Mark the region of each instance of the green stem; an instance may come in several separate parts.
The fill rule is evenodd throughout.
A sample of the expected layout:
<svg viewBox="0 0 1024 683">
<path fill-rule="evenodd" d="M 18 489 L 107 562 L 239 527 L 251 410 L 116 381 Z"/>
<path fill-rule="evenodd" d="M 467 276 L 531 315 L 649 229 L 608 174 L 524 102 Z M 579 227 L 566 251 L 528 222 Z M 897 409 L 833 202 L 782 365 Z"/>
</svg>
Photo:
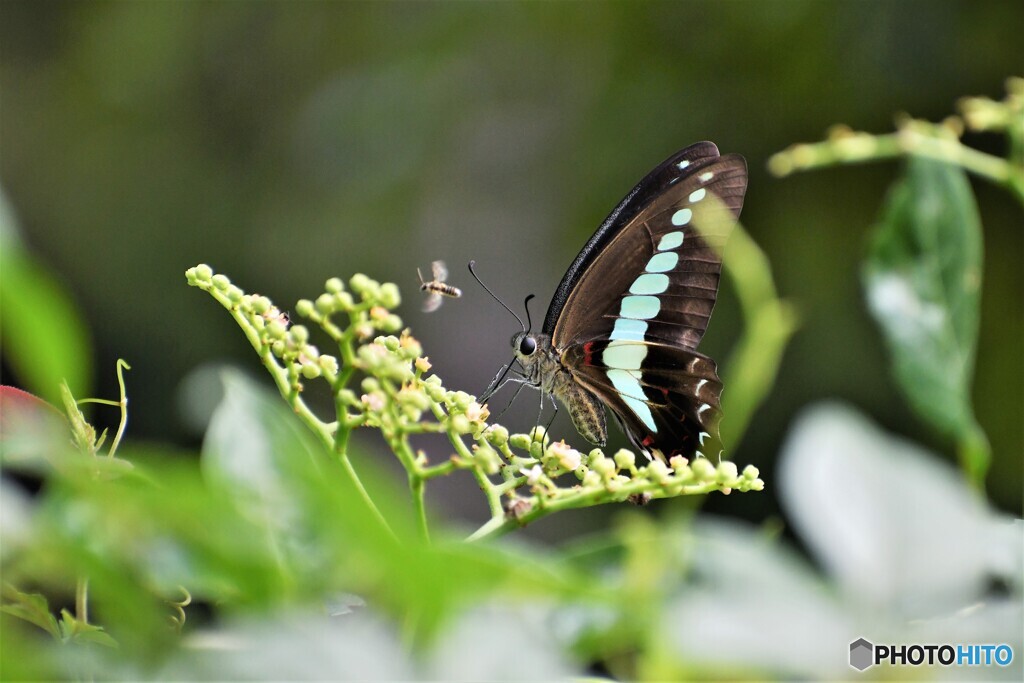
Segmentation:
<svg viewBox="0 0 1024 683">
<path fill-rule="evenodd" d="M 90 403 L 113 406 L 119 406 L 121 415 L 118 428 L 107 455 L 108 458 L 113 458 L 122 438 L 126 428 L 128 415 L 127 410 L 128 399 L 127 398 L 123 374 L 124 369 L 132 369 L 123 359 L 118 359 L 116 369 L 120 391 L 120 400 L 116 401 L 94 398 L 77 400 L 76 404 L 83 404 Z"/>
<path fill-rule="evenodd" d="M 425 479 L 414 472 L 410 472 L 408 476 L 410 489 L 412 493 L 414 506 L 422 538 L 428 543 L 430 542 L 430 536 L 425 504 Z"/>
<path fill-rule="evenodd" d="M 76 589 L 76 597 L 75 601 L 76 611 L 76 620 L 88 625 L 88 578 L 81 577 L 77 580 Z"/>
<path fill-rule="evenodd" d="M 804 143 L 793 146 L 772 156 L 768 163 L 770 169 L 776 176 L 785 176 L 795 172 L 843 164 L 854 164 L 902 157 L 908 155 L 915 155 L 957 165 L 968 171 L 1012 190 L 1019 181 L 1013 168 L 1005 159 L 976 150 L 963 144 L 959 140 L 925 134 L 909 128 L 883 135 L 858 134 L 817 143 Z"/>
<path fill-rule="evenodd" d="M 984 432 L 977 423 L 973 423 L 967 433 L 961 435 L 958 445 L 958 455 L 963 472 L 974 489 L 984 496 L 985 479 L 991 460 L 991 447 Z"/>
<path fill-rule="evenodd" d="M 346 474 L 355 486 L 357 492 L 374 516 L 388 533 L 394 534 L 384 517 L 374 503 L 348 457 L 347 444 L 350 430 L 343 427 L 344 415 L 338 414 L 338 425 L 334 434 L 293 392 L 294 384 L 290 379 L 287 371 L 279 365 L 269 346 L 262 341 L 259 332 L 250 322 L 243 312 L 225 295 L 214 286 L 202 288 L 229 311 L 257 353 L 282 395 L 286 399 L 302 422 L 308 426 L 326 448 L 335 452 Z M 339 374 L 336 386 L 343 386 L 351 375 L 354 356 L 348 338 L 342 334 L 340 343 L 342 360 L 346 362 L 343 372 Z"/>
<path fill-rule="evenodd" d="M 660 483 L 641 480 L 626 484 L 613 493 L 604 488 L 580 489 L 555 499 L 540 499 L 532 509 L 516 519 L 500 518 L 493 518 L 468 537 L 467 541 L 475 542 L 497 537 L 556 512 L 599 504 L 605 502 L 623 500 L 632 495 L 643 493 L 650 493 L 654 499 L 669 496 Z M 689 495 L 699 495 L 722 489 L 720 482 L 703 482 L 684 486 L 680 494 Z"/>
</svg>

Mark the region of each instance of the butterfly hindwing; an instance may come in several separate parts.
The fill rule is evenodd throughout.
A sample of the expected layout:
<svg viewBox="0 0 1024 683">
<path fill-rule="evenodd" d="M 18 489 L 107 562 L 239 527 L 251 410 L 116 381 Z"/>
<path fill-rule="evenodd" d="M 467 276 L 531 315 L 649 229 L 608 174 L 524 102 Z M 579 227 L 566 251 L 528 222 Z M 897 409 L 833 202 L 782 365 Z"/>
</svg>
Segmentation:
<svg viewBox="0 0 1024 683">
<path fill-rule="evenodd" d="M 721 448 L 719 434 L 721 382 L 718 377 L 715 361 L 689 349 L 664 344 L 629 341 L 591 341 L 567 347 L 560 359 L 577 381 L 599 397 L 612 411 L 632 442 L 640 449 L 648 452 L 659 450 L 666 458 L 679 453 L 689 458 L 698 450 L 705 455 L 717 456 Z"/>
</svg>

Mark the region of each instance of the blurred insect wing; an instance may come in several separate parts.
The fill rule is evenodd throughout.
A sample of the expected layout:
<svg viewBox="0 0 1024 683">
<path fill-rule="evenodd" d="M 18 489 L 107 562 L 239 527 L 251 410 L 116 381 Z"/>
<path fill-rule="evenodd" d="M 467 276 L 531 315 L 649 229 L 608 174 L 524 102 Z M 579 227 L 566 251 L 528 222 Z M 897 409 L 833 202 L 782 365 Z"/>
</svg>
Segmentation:
<svg viewBox="0 0 1024 683">
<path fill-rule="evenodd" d="M 443 299 L 439 293 L 432 291 L 430 291 L 423 302 L 422 308 L 423 312 L 432 312 L 436 310 L 441 306 Z"/>
</svg>

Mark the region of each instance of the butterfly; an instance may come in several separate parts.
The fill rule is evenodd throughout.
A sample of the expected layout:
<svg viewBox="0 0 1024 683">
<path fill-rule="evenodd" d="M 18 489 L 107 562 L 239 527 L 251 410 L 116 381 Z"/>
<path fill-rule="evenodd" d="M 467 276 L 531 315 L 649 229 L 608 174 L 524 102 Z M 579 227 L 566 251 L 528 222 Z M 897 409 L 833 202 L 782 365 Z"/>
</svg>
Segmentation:
<svg viewBox="0 0 1024 683">
<path fill-rule="evenodd" d="M 712 142 L 699 142 L 674 154 L 649 173 L 611 212 L 573 261 L 554 294 L 539 334 L 526 327 L 511 338 L 515 359 L 523 370 L 510 380 L 537 388 L 566 407 L 577 431 L 591 443 L 603 446 L 607 440 L 606 407 L 635 447 L 650 457 L 720 455 L 721 384 L 715 361 L 696 350 L 704 334 L 717 297 L 722 262 L 721 251 L 741 210 L 747 183 L 746 161 L 737 154 L 722 155 Z M 490 396 L 503 384 L 498 377 L 484 394 Z"/>
<path fill-rule="evenodd" d="M 423 312 L 431 312 L 437 310 L 442 303 L 443 297 L 456 298 L 461 297 L 462 293 L 460 289 L 446 283 L 448 275 L 448 269 L 443 261 L 432 261 L 432 273 L 434 280 L 425 282 L 422 275 L 417 267 L 421 291 L 428 292 L 427 296 L 424 300 L 422 308 Z"/>
</svg>

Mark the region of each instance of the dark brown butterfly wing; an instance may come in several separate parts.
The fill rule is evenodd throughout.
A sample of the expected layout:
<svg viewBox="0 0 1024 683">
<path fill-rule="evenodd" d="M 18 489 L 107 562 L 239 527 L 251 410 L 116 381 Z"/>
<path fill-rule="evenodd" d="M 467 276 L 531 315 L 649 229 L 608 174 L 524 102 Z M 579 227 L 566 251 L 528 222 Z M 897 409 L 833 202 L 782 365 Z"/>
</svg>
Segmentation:
<svg viewBox="0 0 1024 683">
<path fill-rule="evenodd" d="M 695 349 L 702 337 L 717 297 L 721 260 L 720 251 L 741 208 L 747 180 L 745 160 L 737 155 L 719 156 L 717 148 L 710 142 L 696 144 L 672 156 L 647 176 L 620 204 L 581 251 L 558 288 L 545 321 L 544 331 L 550 334 L 556 350 L 592 339 L 613 338 L 655 341 Z M 729 216 L 715 211 L 711 195 L 727 208 Z M 699 221 L 700 233 L 692 225 Z"/>
<path fill-rule="evenodd" d="M 717 297 L 721 267 L 721 251 L 740 212 L 747 183 L 746 162 L 738 155 L 720 156 L 716 147 L 705 141 L 681 151 L 656 168 L 624 199 L 578 255 L 555 295 L 544 324 L 564 367 L 612 410 L 635 446 L 649 453 L 719 455 L 720 383 L 714 361 L 695 351 L 705 331 Z"/>
<path fill-rule="evenodd" d="M 577 380 L 610 407 L 623 429 L 637 448 L 646 452 L 659 451 L 667 458 L 677 454 L 690 458 L 697 452 L 709 457 L 718 457 L 722 448 L 719 434 L 721 382 L 718 377 L 715 361 L 688 349 L 663 344 L 631 341 L 591 341 L 572 345 L 563 352 L 561 360 Z M 639 364 L 643 370 L 632 369 Z"/>
</svg>

